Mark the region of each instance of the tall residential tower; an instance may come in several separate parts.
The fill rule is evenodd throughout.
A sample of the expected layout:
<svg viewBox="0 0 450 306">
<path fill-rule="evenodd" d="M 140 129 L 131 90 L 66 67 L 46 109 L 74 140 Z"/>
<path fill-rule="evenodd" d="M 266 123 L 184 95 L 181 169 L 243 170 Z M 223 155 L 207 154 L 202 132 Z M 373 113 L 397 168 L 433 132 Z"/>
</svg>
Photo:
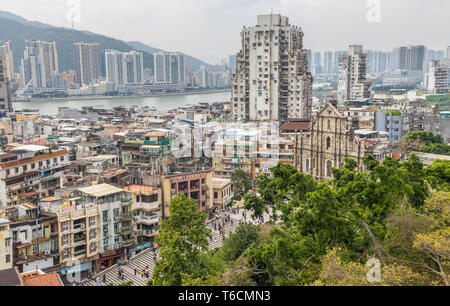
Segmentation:
<svg viewBox="0 0 450 306">
<path fill-rule="evenodd" d="M 0 54 L 5 62 L 6 73 L 8 73 L 6 75 L 10 81 L 11 80 L 14 79 L 14 75 L 15 71 L 14 68 L 13 53 L 11 47 L 11 42 L 9 41 L 0 41 Z"/>
<path fill-rule="evenodd" d="M 236 73 L 232 76 L 231 92 L 233 115 L 235 119 L 259 121 L 273 120 L 277 121 L 289 118 L 311 118 L 312 94 L 312 76 L 308 71 L 307 50 L 303 48 L 303 33 L 301 28 L 290 25 L 287 17 L 276 14 L 269 15 L 259 15 L 257 25 L 249 28 L 244 27 L 241 33 L 242 43 L 242 48 L 237 55 L 237 66 Z"/>
<path fill-rule="evenodd" d="M 80 85 L 88 85 L 102 76 L 101 68 L 100 55 L 100 45 L 96 43 L 74 43 L 75 49 L 77 80 Z"/>
<path fill-rule="evenodd" d="M 339 58 L 339 73 L 338 94 L 340 103 L 349 100 L 353 100 L 366 98 L 370 98 L 371 93 L 370 92 L 371 82 L 366 80 L 366 76 L 367 62 L 366 64 L 367 54 L 363 53 L 363 47 L 360 45 L 351 45 L 349 49 L 349 55 L 341 55 Z"/>
</svg>

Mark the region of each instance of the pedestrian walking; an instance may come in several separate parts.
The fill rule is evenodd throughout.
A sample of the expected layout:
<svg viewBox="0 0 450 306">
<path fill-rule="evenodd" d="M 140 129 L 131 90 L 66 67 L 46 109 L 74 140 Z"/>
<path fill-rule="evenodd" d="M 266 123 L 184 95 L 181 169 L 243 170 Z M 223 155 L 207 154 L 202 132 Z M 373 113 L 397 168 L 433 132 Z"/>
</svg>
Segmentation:
<svg viewBox="0 0 450 306">
<path fill-rule="evenodd" d="M 103 276 L 103 283 L 106 284 L 106 277 L 107 279 L 106 272 Z"/>
<path fill-rule="evenodd" d="M 99 286 L 99 280 L 97 276 L 96 279 L 96 286 Z"/>
<path fill-rule="evenodd" d="M 134 274 L 136 277 L 137 272 L 137 268 L 134 268 Z"/>
</svg>

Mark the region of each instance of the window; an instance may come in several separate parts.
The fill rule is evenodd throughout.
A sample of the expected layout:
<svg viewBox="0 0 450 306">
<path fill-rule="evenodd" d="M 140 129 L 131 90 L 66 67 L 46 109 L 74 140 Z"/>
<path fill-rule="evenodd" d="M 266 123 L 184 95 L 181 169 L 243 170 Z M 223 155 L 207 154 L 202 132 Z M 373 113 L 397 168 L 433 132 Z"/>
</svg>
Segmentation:
<svg viewBox="0 0 450 306">
<path fill-rule="evenodd" d="M 63 238 L 63 245 L 67 245 L 70 244 L 70 235 L 64 235 Z"/>
<path fill-rule="evenodd" d="M 11 255 L 9 254 L 8 253 L 5 257 L 5 259 L 6 263 L 10 263 L 11 259 Z"/>
<path fill-rule="evenodd" d="M 67 222 L 63 222 L 62 227 L 63 227 L 63 231 L 66 231 L 70 229 L 70 226 L 68 220 Z"/>
<path fill-rule="evenodd" d="M 330 149 L 331 145 L 331 138 L 329 137 L 327 137 L 327 150 Z"/>
<path fill-rule="evenodd" d="M 331 169 L 333 165 L 332 166 L 332 161 L 328 160 L 326 165 L 327 171 L 327 177 L 331 177 L 332 176 L 332 172 Z"/>
</svg>

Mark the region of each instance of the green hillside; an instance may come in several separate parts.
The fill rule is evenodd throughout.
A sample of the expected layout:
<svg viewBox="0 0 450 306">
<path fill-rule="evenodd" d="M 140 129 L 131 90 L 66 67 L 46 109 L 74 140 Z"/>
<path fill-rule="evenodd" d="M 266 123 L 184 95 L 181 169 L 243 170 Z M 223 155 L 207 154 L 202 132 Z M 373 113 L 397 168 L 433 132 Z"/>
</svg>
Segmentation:
<svg viewBox="0 0 450 306">
<path fill-rule="evenodd" d="M 34 39 L 46 41 L 56 41 L 60 71 L 75 70 L 75 49 L 73 43 L 78 42 L 99 43 L 102 54 L 105 49 L 111 49 L 123 52 L 134 50 L 138 50 L 144 53 L 144 67 L 153 69 L 153 53 L 163 50 L 153 48 L 139 42 L 133 42 L 129 43 L 109 37 L 85 31 L 79 31 L 66 28 L 56 27 L 28 21 L 16 15 L 5 12 L 0 12 L 0 40 L 11 40 L 14 57 L 15 72 L 19 72 L 20 62 L 22 58 L 26 39 Z M 186 68 L 198 69 L 202 64 L 214 69 L 215 67 L 207 64 L 202 61 L 186 55 Z M 103 75 L 105 72 L 104 56 L 101 56 Z"/>
</svg>

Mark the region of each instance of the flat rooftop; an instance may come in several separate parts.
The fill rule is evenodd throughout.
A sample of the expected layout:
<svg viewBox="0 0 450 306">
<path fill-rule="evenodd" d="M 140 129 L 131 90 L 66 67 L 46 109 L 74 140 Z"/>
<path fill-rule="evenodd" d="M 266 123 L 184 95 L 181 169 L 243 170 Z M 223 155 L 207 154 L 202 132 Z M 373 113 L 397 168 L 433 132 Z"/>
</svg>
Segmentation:
<svg viewBox="0 0 450 306">
<path fill-rule="evenodd" d="M 87 194 L 94 197 L 101 197 L 105 196 L 119 193 L 124 191 L 123 189 L 107 184 L 100 184 L 98 185 L 94 185 L 92 186 L 79 189 L 80 192 Z"/>
</svg>

